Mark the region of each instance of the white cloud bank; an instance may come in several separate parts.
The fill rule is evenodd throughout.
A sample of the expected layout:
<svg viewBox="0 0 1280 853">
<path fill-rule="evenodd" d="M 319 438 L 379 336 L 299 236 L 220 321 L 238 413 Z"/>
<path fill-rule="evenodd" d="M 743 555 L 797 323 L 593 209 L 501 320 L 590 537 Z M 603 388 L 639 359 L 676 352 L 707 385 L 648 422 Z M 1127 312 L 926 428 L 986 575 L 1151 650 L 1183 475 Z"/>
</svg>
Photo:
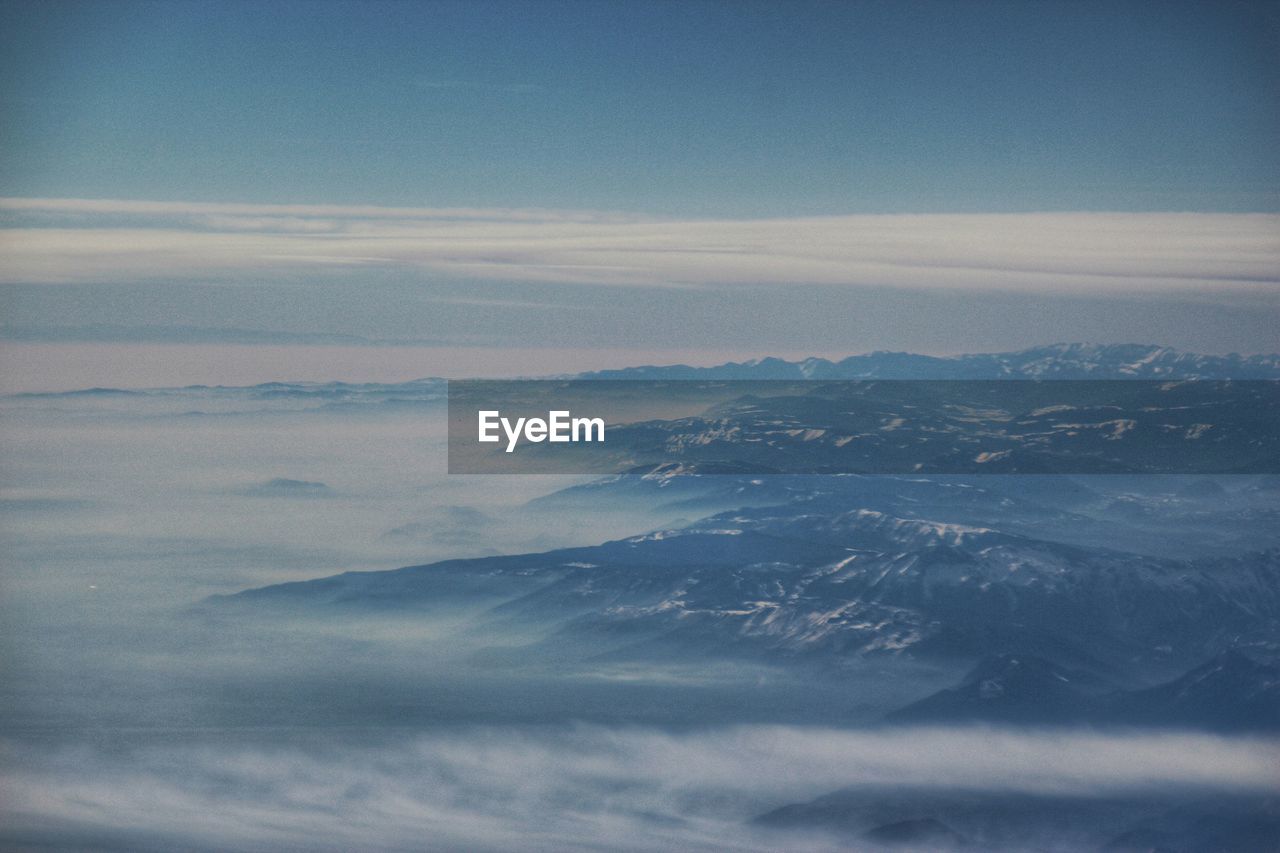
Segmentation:
<svg viewBox="0 0 1280 853">
<path fill-rule="evenodd" d="M 866 732 L 772 726 L 751 726 L 683 734 L 586 726 L 574 729 L 490 728 L 441 732 L 364 743 L 309 739 L 265 745 L 163 741 L 141 746 L 43 748 L 9 743 L 0 822 L 19 837 L 34 832 L 123 842 L 133 850 L 150 836 L 158 849 L 367 850 L 457 849 L 478 850 L 764 850 L 778 848 L 748 831 L 745 820 L 781 804 L 809 799 L 846 786 L 903 786 L 1111 797 L 1192 786 L 1237 795 L 1273 792 L 1279 784 L 1280 753 L 1274 740 L 1168 733 L 1118 735 L 984 730 L 909 729 Z"/>
<path fill-rule="evenodd" d="M 795 284 L 1096 295 L 1274 296 L 1280 281 L 1280 214 L 1104 213 L 869 215 L 743 220 L 663 220 L 578 211 L 399 208 L 322 205 L 269 205 L 0 198 L 0 283 L 49 283 L 187 280 L 251 275 L 262 281 L 336 267 L 390 269 L 457 278 L 634 286 L 680 287 Z"/>
</svg>

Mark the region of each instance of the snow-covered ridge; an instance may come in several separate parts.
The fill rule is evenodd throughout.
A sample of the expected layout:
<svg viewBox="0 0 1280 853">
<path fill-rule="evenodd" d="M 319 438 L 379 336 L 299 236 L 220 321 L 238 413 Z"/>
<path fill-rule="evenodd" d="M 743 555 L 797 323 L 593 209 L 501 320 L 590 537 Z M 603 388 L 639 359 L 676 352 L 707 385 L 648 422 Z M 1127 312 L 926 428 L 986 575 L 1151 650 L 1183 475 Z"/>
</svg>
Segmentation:
<svg viewBox="0 0 1280 853">
<path fill-rule="evenodd" d="M 709 367 L 681 365 L 635 367 L 584 374 L 581 378 L 608 379 L 1117 379 L 1280 379 L 1280 354 L 1240 355 L 1208 355 L 1185 352 L 1159 345 L 1063 343 L 1011 352 L 936 357 L 902 352 L 877 351 L 836 360 L 809 358 L 794 362 L 771 357 Z"/>
</svg>

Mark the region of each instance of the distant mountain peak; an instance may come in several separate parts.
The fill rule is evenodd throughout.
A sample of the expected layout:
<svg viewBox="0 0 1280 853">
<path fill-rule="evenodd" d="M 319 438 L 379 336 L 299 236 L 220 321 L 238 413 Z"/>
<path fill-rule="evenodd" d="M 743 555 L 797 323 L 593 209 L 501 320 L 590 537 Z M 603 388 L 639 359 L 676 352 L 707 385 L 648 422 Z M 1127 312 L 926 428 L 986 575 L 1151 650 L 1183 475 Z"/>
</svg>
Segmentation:
<svg viewBox="0 0 1280 853">
<path fill-rule="evenodd" d="M 995 379 L 1019 378 L 1072 379 L 1280 379 L 1280 355 L 1206 355 L 1186 352 L 1156 344 L 1103 344 L 1062 342 L 1010 352 L 936 356 L 881 350 L 846 357 L 836 362 L 815 356 L 796 361 L 766 357 L 708 367 L 681 365 L 635 367 L 582 374 L 583 378 L 600 379 Z"/>
</svg>

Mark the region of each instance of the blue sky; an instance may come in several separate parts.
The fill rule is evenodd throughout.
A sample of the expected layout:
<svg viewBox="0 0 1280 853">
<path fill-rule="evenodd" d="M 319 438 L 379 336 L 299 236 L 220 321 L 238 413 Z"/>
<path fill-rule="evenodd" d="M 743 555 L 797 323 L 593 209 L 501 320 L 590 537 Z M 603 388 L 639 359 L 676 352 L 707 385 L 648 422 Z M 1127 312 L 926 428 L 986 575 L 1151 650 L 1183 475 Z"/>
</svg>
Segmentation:
<svg viewBox="0 0 1280 853">
<path fill-rule="evenodd" d="M 1280 64 L 1280 14 L 1275 3 L 1178 2 L 726 2 L 10 3 L 0 26 L 0 92 L 5 113 L 0 193 L 21 196 L 586 208 L 683 215 L 746 216 L 803 213 L 1060 210 L 1275 210 L 1280 208 Z"/>
<path fill-rule="evenodd" d="M 157 359 L 181 365 L 209 360 L 207 347 L 234 347 L 235 378 L 279 379 L 280 347 L 401 347 L 386 358 L 400 378 L 476 364 L 476 372 L 511 372 L 511 351 L 573 350 L 577 356 L 520 359 L 550 373 L 625 363 L 903 350 L 937 353 L 1009 349 L 1061 341 L 1156 343 L 1205 352 L 1280 351 L 1280 4 L 1217 2 L 645 2 L 0 2 L 0 370 L 29 375 L 43 361 L 119 368 L 120 378 L 94 373 L 93 384 L 136 384 Z M 330 378 L 337 363 L 365 364 L 368 354 L 332 357 L 332 352 L 293 378 Z M 265 348 L 247 374 L 243 356 L 253 346 Z"/>
</svg>

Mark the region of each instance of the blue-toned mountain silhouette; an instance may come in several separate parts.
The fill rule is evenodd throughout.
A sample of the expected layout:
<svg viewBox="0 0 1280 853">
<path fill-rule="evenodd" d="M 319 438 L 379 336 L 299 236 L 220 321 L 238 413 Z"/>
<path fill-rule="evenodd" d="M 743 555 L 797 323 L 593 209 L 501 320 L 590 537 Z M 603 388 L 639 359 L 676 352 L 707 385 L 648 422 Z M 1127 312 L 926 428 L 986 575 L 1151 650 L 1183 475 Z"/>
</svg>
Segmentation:
<svg viewBox="0 0 1280 853">
<path fill-rule="evenodd" d="M 758 816 L 753 823 L 764 828 L 832 834 L 842 848 L 861 850 L 961 851 L 998 850 L 1107 851 L 1111 853 L 1252 853 L 1273 849 L 1280 834 L 1280 807 L 1274 798 L 1175 791 L 1152 795 L 1037 794 L 879 787 L 848 789 L 832 792 L 807 802 L 782 805 Z"/>
<path fill-rule="evenodd" d="M 332 615 L 336 612 L 430 613 L 437 608 L 463 605 L 477 609 L 467 630 L 480 637 L 517 626 L 539 638 L 521 651 L 531 659 L 670 661 L 732 659 L 839 668 L 853 661 L 897 658 L 962 662 L 1018 650 L 1030 658 L 997 658 L 972 677 L 949 704 L 935 698 L 935 710 L 965 719 L 980 717 L 971 707 L 1005 709 L 993 719 L 1066 722 L 1098 717 L 1074 684 L 1089 684 L 1050 665 L 1102 673 L 1129 683 L 1147 672 L 1176 673 L 1184 660 L 1203 660 L 1243 643 L 1280 640 L 1280 550 L 1207 560 L 1181 561 L 1053 542 L 982 527 L 896 517 L 868 508 L 819 513 L 804 505 L 745 509 L 710 517 L 693 525 L 588 547 L 525 555 L 458 560 L 385 572 L 354 573 L 254 590 L 217 601 L 221 604 Z M 984 692 L 999 689 L 1002 702 L 983 705 Z"/>
<path fill-rule="evenodd" d="M 1082 722 L 1152 727 L 1176 727 L 1223 731 L 1280 731 L 1280 667 L 1261 658 L 1276 658 L 1276 650 L 1263 647 L 1248 650 L 1230 649 L 1171 681 L 1144 689 L 1118 690 L 1115 685 L 1089 672 L 1069 669 L 1031 655 L 998 654 L 984 659 L 955 687 L 943 690 L 888 715 L 892 722 L 931 723 L 1009 723 L 1043 725 Z"/>
<path fill-rule="evenodd" d="M 596 450 L 601 457 L 625 459 L 630 466 L 693 465 L 703 472 L 941 474 L 1059 473 L 1089 474 L 1158 473 L 1280 473 L 1280 389 L 1274 381 L 1216 382 L 1053 382 L 929 381 L 806 382 L 744 385 L 740 394 L 695 416 L 614 425 L 607 442 Z M 558 449 L 545 445 L 532 449 L 539 460 L 574 460 Z"/>
<path fill-rule="evenodd" d="M 358 572 L 262 588 L 211 600 L 206 609 L 233 618 L 381 616 L 430 619 L 442 612 L 458 617 L 453 632 L 491 665 L 599 666 L 733 662 L 823 673 L 837 681 L 868 666 L 889 682 L 902 667 L 928 666 L 941 676 L 876 713 L 899 722 L 1178 726 L 1223 731 L 1268 729 L 1276 706 L 1275 649 L 1280 642 L 1280 518 L 1272 476 L 1032 475 L 935 476 L 755 475 L 696 460 L 663 464 L 561 490 L 527 506 L 529 517 L 616 510 L 672 520 L 639 535 L 585 547 L 440 562 L 390 571 Z M 876 354 L 840 361 L 847 375 L 871 369 L 971 376 L 1275 378 L 1280 372 L 1276 357 L 1196 356 L 1159 348 L 1068 346 L 952 359 Z M 820 399 L 798 413 L 791 400 L 763 405 L 769 418 L 819 417 L 827 403 Z M 772 361 L 719 368 L 716 376 L 791 370 L 796 365 Z M 908 816 L 882 822 L 888 834 L 943 831 Z M 1214 404 L 1192 387 L 1162 416 L 1176 419 L 1183 404 L 1203 411 Z M 800 362 L 805 376 L 836 369 L 830 362 Z M 817 444 L 788 426 L 787 440 Z"/>
<path fill-rule="evenodd" d="M 1005 353 L 971 354 L 944 357 L 881 351 L 851 356 L 836 362 L 820 358 L 791 361 L 773 358 L 708 367 L 691 367 L 686 365 L 634 367 L 583 374 L 584 378 L 613 379 L 807 379 L 830 380 L 853 379 L 1111 379 L 1280 379 L 1280 355 L 1222 356 L 1187 353 L 1171 348 L 1145 344 L 1102 345 L 1072 343 L 1052 345 Z"/>
</svg>

